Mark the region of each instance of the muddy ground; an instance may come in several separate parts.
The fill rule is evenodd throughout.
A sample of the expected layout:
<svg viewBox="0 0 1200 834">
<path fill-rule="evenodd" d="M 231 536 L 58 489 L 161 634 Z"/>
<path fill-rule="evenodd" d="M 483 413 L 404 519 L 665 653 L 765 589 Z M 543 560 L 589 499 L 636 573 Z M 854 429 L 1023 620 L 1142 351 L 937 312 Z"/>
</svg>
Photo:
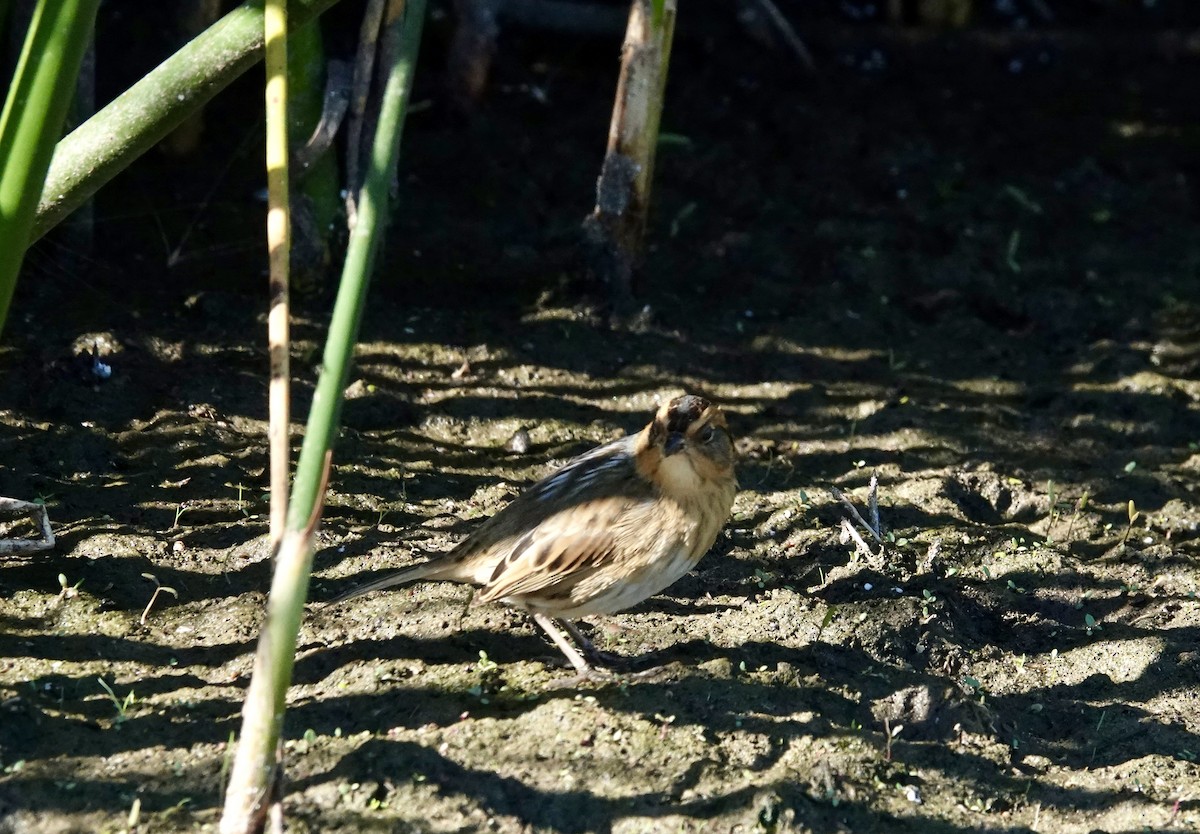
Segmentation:
<svg viewBox="0 0 1200 834">
<path fill-rule="evenodd" d="M 659 399 L 687 389 L 721 402 L 739 439 L 741 491 L 727 529 L 699 568 L 660 596 L 593 627 L 601 647 L 629 654 L 658 649 L 669 666 L 658 678 L 563 689 L 555 650 L 523 616 L 497 607 L 468 608 L 469 589 L 428 583 L 308 612 L 285 727 L 290 832 L 988 831 L 1111 832 L 1200 830 L 1200 380 L 1200 99 L 1192 95 L 1200 61 L 1147 37 L 1104 52 L 1083 42 L 899 36 L 870 29 L 811 36 L 821 67 L 813 76 L 748 38 L 714 7 L 681 17 L 642 298 L 650 309 L 640 327 L 614 329 L 573 255 L 579 220 L 589 209 L 607 122 L 617 41 L 509 33 L 485 99 L 472 119 L 448 113 L 437 71 L 448 25 L 434 21 L 417 95 L 432 105 L 409 120 L 394 240 L 365 322 L 310 595 L 317 601 L 451 544 L 557 462 L 643 424 Z M 59 537 L 55 551 L 0 562 L 0 832 L 214 831 L 232 734 L 236 733 L 266 588 L 265 301 L 253 175 L 258 146 L 222 120 L 222 99 L 209 126 L 216 172 L 152 154 L 98 202 L 99 247 L 89 259 L 51 243 L 31 259 L 0 354 L 0 495 L 45 501 Z M 840 537 L 835 485 L 862 508 L 875 472 L 887 542 L 866 556 Z M 301 414 L 318 371 L 325 302 L 308 302 L 297 318 L 294 366 Z M 95 346 L 113 374 L 101 381 L 84 354 Z M 522 427 L 532 440 L 524 453 L 505 449 Z"/>
</svg>

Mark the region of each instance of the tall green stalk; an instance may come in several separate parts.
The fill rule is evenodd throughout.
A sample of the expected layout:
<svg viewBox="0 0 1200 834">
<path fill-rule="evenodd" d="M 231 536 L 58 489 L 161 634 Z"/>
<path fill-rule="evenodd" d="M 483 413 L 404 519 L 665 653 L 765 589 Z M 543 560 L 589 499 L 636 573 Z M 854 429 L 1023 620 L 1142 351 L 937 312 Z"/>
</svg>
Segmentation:
<svg viewBox="0 0 1200 834">
<path fill-rule="evenodd" d="M 395 174 L 404 119 L 407 112 L 426 0 L 391 0 L 385 42 L 393 47 L 368 174 L 360 195 L 357 222 L 351 234 L 323 358 L 323 369 L 314 395 L 287 518 L 284 539 L 277 554 L 266 618 L 258 645 L 253 674 L 243 710 L 242 733 L 235 758 L 220 829 L 223 834 L 243 834 L 254 829 L 269 805 L 278 765 L 276 757 L 294 661 L 295 644 L 307 594 L 313 551 L 312 535 L 323 494 L 327 466 L 337 430 L 341 407 L 371 273 L 386 225 L 389 188 Z"/>
<path fill-rule="evenodd" d="M 35 8 L 0 120 L 0 293 L 0 328 L 2 332 L 34 221 L 35 214 L 55 144 L 59 138 L 74 94 L 78 72 L 94 26 L 99 0 L 40 0 Z"/>
<path fill-rule="evenodd" d="M 132 86 L 60 142 L 54 153 L 33 231 L 33 240 L 41 237 L 97 191 L 263 57 L 263 0 L 250 0 L 230 12 Z M 313 20 L 339 0 L 289 0 L 289 25 L 293 30 Z"/>
</svg>

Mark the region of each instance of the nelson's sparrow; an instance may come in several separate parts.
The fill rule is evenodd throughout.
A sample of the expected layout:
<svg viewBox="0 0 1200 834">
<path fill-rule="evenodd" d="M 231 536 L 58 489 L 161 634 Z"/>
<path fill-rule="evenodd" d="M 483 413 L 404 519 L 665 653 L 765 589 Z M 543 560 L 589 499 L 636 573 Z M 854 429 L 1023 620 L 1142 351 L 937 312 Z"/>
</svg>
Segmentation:
<svg viewBox="0 0 1200 834">
<path fill-rule="evenodd" d="M 681 395 L 662 406 L 644 430 L 599 447 L 576 458 L 526 490 L 451 551 L 345 593 L 332 602 L 415 580 L 445 580 L 481 586 L 472 604 L 499 601 L 531 613 L 583 678 L 592 674 L 591 662 L 610 666 L 616 659 L 595 650 L 570 621 L 576 618 L 622 611 L 661 591 L 691 570 L 709 549 L 729 516 L 737 488 L 732 442 L 722 410 L 701 397 Z M 571 633 L 583 654 L 566 639 L 559 626 Z"/>
</svg>

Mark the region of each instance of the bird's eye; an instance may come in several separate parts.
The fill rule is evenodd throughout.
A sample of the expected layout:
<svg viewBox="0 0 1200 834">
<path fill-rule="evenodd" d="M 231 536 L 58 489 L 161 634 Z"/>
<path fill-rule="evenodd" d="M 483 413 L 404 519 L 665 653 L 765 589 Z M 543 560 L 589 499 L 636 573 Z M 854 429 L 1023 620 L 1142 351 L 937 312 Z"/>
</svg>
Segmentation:
<svg viewBox="0 0 1200 834">
<path fill-rule="evenodd" d="M 707 425 L 700 433 L 698 438 L 701 443 L 710 443 L 715 437 L 715 432 L 712 425 Z"/>
</svg>

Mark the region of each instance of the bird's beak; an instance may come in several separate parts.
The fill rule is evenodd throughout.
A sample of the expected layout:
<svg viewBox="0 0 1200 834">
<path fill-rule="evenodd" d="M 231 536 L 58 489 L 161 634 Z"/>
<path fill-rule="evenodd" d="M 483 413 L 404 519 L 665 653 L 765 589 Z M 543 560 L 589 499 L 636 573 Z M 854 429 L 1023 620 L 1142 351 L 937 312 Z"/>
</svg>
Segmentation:
<svg viewBox="0 0 1200 834">
<path fill-rule="evenodd" d="M 670 456 L 683 450 L 686 444 L 684 435 L 678 432 L 671 432 L 667 437 L 664 446 L 664 456 Z"/>
</svg>

